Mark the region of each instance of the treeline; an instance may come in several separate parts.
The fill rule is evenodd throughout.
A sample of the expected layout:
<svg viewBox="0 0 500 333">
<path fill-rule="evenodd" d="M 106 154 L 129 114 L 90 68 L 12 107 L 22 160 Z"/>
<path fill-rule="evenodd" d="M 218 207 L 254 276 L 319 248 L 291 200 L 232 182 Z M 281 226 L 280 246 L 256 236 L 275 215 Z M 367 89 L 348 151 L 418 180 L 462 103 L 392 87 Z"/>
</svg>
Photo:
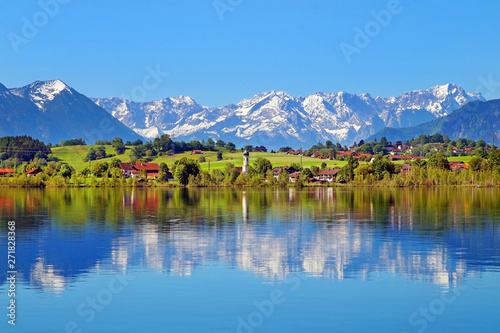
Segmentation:
<svg viewBox="0 0 500 333">
<path fill-rule="evenodd" d="M 138 177 L 126 179 L 119 164 L 120 160 L 114 157 L 109 163 L 97 162 L 79 172 L 63 162 L 50 162 L 43 166 L 33 163 L 23 165 L 24 169 L 41 168 L 44 172 L 35 177 L 27 177 L 22 171 L 13 178 L 0 178 L 0 185 L 37 186 L 150 186 L 175 185 L 199 187 L 218 186 L 250 186 L 254 187 L 269 186 L 309 186 L 311 180 L 318 176 L 327 164 L 323 162 L 320 167 L 314 166 L 302 169 L 298 163 L 291 164 L 292 169 L 301 174 L 292 181 L 289 174 L 283 169 L 278 175 L 273 169 L 272 163 L 266 158 L 257 158 L 248 169 L 246 174 L 242 174 L 242 168 L 228 162 L 223 169 L 202 170 L 198 161 L 185 157 L 176 160 L 170 168 L 164 163 L 159 164 L 159 176 L 154 179 L 148 179 L 146 172 L 142 170 Z M 500 186 L 500 150 L 492 150 L 486 158 L 476 156 L 472 158 L 467 168 L 453 171 L 447 158 L 440 152 L 435 154 L 428 160 L 416 160 L 407 165 L 395 164 L 382 155 L 377 155 L 371 163 L 363 163 L 351 156 L 347 156 L 347 163 L 337 172 L 335 181 L 330 183 L 323 182 L 324 187 L 339 184 L 351 186 L 396 186 L 403 187 L 448 185 L 485 186 Z M 174 178 L 176 183 L 169 182 L 170 173 Z"/>
<path fill-rule="evenodd" d="M 44 143 L 38 140 L 28 136 L 8 136 L 0 138 L 0 160 L 3 166 L 16 163 L 28 162 L 36 158 L 47 158 L 48 155 L 52 153 L 50 147 Z"/>
<path fill-rule="evenodd" d="M 475 156 L 470 160 L 466 168 L 464 164 L 455 170 L 452 170 L 450 163 L 445 155 L 441 152 L 435 153 L 427 160 L 418 159 L 406 164 L 395 164 L 384 157 L 380 155 L 376 156 L 373 162 L 369 164 L 361 164 L 356 159 L 349 156 L 347 159 L 347 163 L 340 171 L 336 181 L 354 185 L 370 185 L 393 186 L 409 187 L 416 186 L 428 186 L 451 185 L 496 186 L 500 185 L 500 150 L 491 150 L 487 157 Z"/>
</svg>

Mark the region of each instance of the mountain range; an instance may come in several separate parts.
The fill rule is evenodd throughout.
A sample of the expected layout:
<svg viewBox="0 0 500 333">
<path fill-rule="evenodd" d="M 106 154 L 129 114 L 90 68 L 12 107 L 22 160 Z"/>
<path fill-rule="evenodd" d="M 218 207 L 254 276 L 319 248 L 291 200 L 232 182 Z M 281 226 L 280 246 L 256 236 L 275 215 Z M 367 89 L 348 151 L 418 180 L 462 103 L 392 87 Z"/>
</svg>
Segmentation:
<svg viewBox="0 0 500 333">
<path fill-rule="evenodd" d="M 37 81 L 21 88 L 8 89 L 0 83 L 0 136 L 28 135 L 46 142 L 56 143 L 63 139 L 82 138 L 89 143 L 102 139 L 110 140 L 117 136 L 127 140 L 135 140 L 141 137 L 94 103 L 88 98 L 59 80 L 51 81 Z"/>
<path fill-rule="evenodd" d="M 417 125 L 446 115 L 472 101 L 485 101 L 480 94 L 467 92 L 459 86 L 451 84 L 433 86 L 426 90 L 408 92 L 395 97 L 384 98 L 371 96 L 367 93 L 358 95 L 345 92 L 331 93 L 317 93 L 304 97 L 296 97 L 281 91 L 269 91 L 227 106 L 211 108 L 198 104 L 190 97 L 181 96 L 145 103 L 139 103 L 119 98 L 94 98 L 93 101 L 140 135 L 151 138 L 164 133 L 168 133 L 177 140 L 205 139 L 209 137 L 233 142 L 239 147 L 247 144 L 262 145 L 273 148 L 285 145 L 296 147 L 302 145 L 307 146 L 328 140 L 347 144 L 367 138 L 385 127 L 401 127 Z"/>
<path fill-rule="evenodd" d="M 209 107 L 198 104 L 191 97 L 181 96 L 141 103 L 119 98 L 88 98 L 59 80 L 47 81 L 37 81 L 24 87 L 9 89 L 0 84 L 0 115 L 4 121 L 0 122 L 0 136 L 13 135 L 29 135 L 47 142 L 57 143 L 62 139 L 83 138 L 90 144 L 99 139 L 110 140 L 118 136 L 125 140 L 150 139 L 165 133 L 169 134 L 176 140 L 200 140 L 210 138 L 230 141 L 238 145 L 263 145 L 273 150 L 282 146 L 303 147 L 328 140 L 347 144 L 367 138 L 388 127 L 399 128 L 418 125 L 447 116 L 468 103 L 485 100 L 480 94 L 467 92 L 459 86 L 452 84 L 438 85 L 425 90 L 412 91 L 393 97 L 373 97 L 366 93 L 358 95 L 345 92 L 331 93 L 315 93 L 305 97 L 296 97 L 281 91 L 271 91 L 259 94 L 235 104 L 218 107 Z"/>
<path fill-rule="evenodd" d="M 369 142 L 375 139 L 379 140 L 383 137 L 390 141 L 403 140 L 409 140 L 417 137 L 421 135 L 432 135 L 438 133 L 449 136 L 452 139 L 464 138 L 476 141 L 482 139 L 489 142 L 493 135 L 497 141 L 500 133 L 500 100 L 492 100 L 484 102 L 472 102 L 466 105 L 450 114 L 434 120 L 413 127 L 399 128 L 385 128 L 374 135 L 368 138 Z"/>
</svg>

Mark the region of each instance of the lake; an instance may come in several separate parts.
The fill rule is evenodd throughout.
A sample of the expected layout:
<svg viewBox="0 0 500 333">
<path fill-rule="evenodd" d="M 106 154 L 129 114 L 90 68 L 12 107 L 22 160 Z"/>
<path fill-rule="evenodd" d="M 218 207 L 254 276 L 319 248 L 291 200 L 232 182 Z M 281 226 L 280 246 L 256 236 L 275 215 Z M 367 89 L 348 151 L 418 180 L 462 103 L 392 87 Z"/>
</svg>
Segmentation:
<svg viewBox="0 0 500 333">
<path fill-rule="evenodd" d="M 327 188 L 267 190 L 253 189 L 5 189 L 0 190 L 0 252 L 1 332 L 356 332 L 500 332 L 500 189 L 482 188 L 401 189 Z M 8 323 L 9 289 L 7 259 L 7 221 L 15 221 L 16 241 L 15 328 Z"/>
</svg>

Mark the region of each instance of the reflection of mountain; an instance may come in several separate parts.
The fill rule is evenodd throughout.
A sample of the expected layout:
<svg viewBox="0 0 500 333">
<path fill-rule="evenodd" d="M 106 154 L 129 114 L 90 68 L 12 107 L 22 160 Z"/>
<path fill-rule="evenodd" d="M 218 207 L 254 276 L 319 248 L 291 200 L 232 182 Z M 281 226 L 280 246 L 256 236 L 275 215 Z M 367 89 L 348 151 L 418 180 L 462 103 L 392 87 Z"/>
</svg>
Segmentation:
<svg viewBox="0 0 500 333">
<path fill-rule="evenodd" d="M 0 199 L 14 203 L 9 209 L 0 207 L 0 218 L 15 219 L 18 223 L 18 269 L 23 279 L 35 287 L 59 293 L 70 285 L 76 276 L 91 270 L 126 271 L 132 269 L 145 269 L 161 273 L 189 275 L 197 268 L 214 262 L 254 273 L 269 279 L 281 279 L 294 272 L 303 272 L 309 275 L 340 279 L 348 278 L 367 279 L 380 272 L 403 275 L 411 279 L 430 281 L 444 286 L 455 285 L 469 275 L 500 267 L 500 229 L 495 222 L 499 213 L 497 205 L 499 193 L 487 190 L 479 192 L 421 191 L 347 191 L 328 188 L 298 192 L 294 190 L 268 192 L 157 190 L 82 190 L 27 192 L 19 190 Z M 26 206 L 26 194 L 36 203 L 35 208 Z M 0 244 L 0 251 L 5 251 L 5 244 Z M 429 200 L 434 200 L 435 206 L 429 206 Z"/>
</svg>

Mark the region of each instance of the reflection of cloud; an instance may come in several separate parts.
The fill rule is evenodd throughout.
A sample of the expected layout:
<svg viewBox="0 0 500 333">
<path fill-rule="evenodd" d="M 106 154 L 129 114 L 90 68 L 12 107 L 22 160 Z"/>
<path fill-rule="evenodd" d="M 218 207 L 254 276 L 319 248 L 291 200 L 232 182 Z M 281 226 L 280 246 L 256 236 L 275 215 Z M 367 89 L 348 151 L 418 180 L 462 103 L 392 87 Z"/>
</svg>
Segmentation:
<svg viewBox="0 0 500 333">
<path fill-rule="evenodd" d="M 64 277 L 56 274 L 52 265 L 44 265 L 42 258 L 37 258 L 37 262 L 33 266 L 31 270 L 30 279 L 32 285 L 39 286 L 43 289 L 47 291 L 59 294 L 63 292 L 66 284 L 66 281 Z"/>
<path fill-rule="evenodd" d="M 113 265 L 113 266 L 117 267 L 120 271 L 125 271 L 127 267 L 129 257 L 125 239 L 121 238 L 119 238 L 115 243 L 114 241 L 113 247 L 111 253 L 111 261 Z"/>
<path fill-rule="evenodd" d="M 388 237 L 374 232 L 374 228 L 347 220 L 338 220 L 334 225 L 322 224 L 304 226 L 300 223 L 290 223 L 276 228 L 269 224 L 241 223 L 236 225 L 212 227 L 191 225 L 179 223 L 167 234 L 161 233 L 157 225 L 140 225 L 132 237 L 120 239 L 120 246 L 113 250 L 110 262 L 106 266 L 111 269 L 123 269 L 124 265 L 137 266 L 160 272 L 169 272 L 178 275 L 190 275 L 195 268 L 213 262 L 220 262 L 246 271 L 250 271 L 269 279 L 282 279 L 293 273 L 302 272 L 312 276 L 340 279 L 350 278 L 368 279 L 371 273 L 387 272 L 404 276 L 416 281 L 429 281 L 444 287 L 456 286 L 468 273 L 466 260 L 455 258 L 443 244 L 430 242 L 418 252 L 404 237 Z"/>
</svg>

